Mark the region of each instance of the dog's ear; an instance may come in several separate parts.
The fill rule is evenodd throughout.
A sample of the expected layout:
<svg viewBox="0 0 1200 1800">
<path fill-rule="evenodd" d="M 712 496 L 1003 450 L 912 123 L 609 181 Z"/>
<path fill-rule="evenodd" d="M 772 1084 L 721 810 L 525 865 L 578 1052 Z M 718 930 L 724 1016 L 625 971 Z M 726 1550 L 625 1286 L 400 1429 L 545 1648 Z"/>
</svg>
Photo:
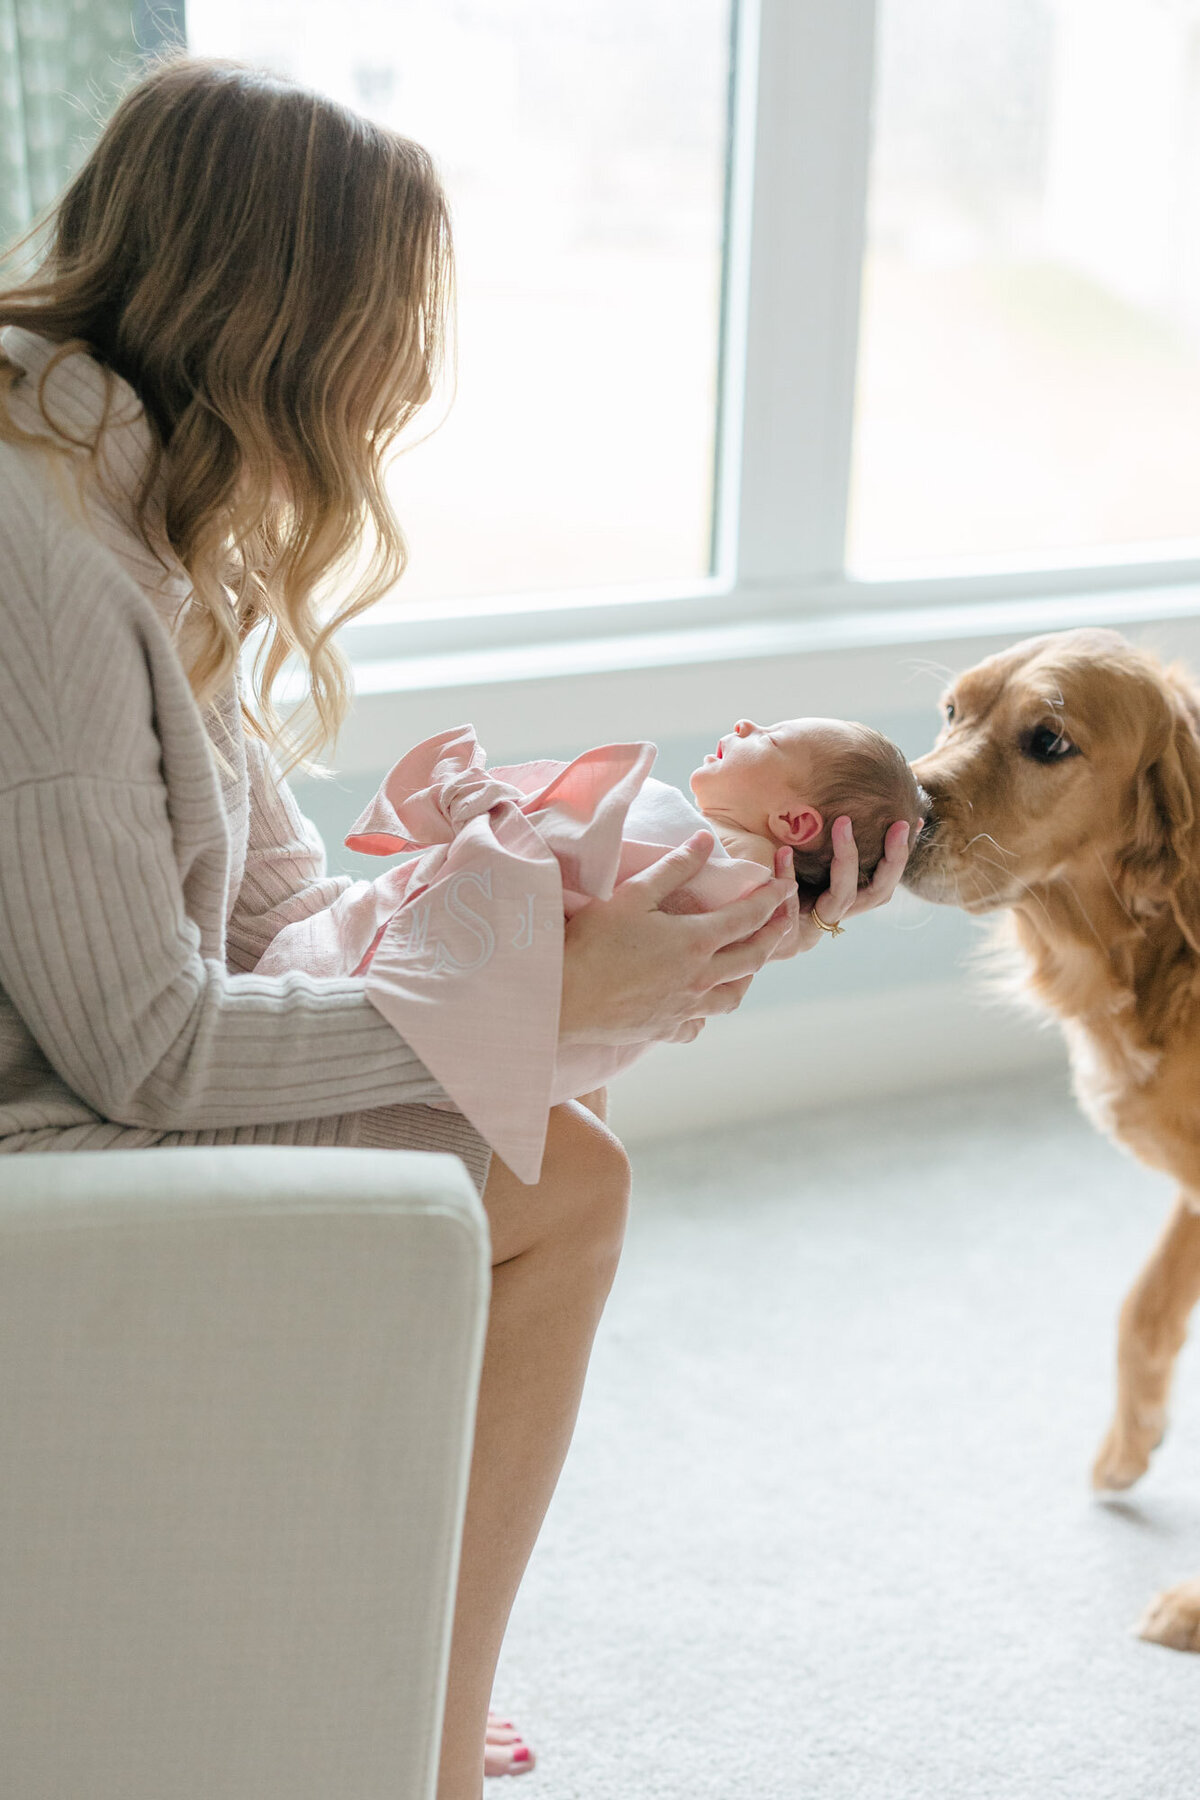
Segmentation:
<svg viewBox="0 0 1200 1800">
<path fill-rule="evenodd" d="M 1168 901 L 1189 941 L 1200 931 L 1200 736 L 1196 700 L 1175 670 L 1170 670 L 1162 697 L 1164 709 L 1136 780 L 1132 832 L 1120 860 L 1120 873 L 1127 900 Z"/>
</svg>

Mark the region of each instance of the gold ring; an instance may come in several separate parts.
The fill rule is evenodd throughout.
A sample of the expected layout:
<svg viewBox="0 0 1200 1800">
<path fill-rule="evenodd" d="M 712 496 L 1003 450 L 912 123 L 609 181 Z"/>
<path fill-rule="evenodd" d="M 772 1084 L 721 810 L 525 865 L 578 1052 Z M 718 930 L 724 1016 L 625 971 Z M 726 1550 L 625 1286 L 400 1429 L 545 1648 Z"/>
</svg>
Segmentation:
<svg viewBox="0 0 1200 1800">
<path fill-rule="evenodd" d="M 844 929 L 841 923 L 828 923 L 821 918 L 814 905 L 810 911 L 810 917 L 822 932 L 834 937 L 842 934 Z"/>
</svg>

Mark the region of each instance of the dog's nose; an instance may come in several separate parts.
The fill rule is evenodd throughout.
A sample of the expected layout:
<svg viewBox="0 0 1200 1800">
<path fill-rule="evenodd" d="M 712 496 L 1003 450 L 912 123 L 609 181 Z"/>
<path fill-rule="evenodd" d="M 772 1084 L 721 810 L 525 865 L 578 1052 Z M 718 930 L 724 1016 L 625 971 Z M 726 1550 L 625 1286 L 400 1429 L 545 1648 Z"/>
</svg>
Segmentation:
<svg viewBox="0 0 1200 1800">
<path fill-rule="evenodd" d="M 918 780 L 917 787 L 917 794 L 923 822 L 922 832 L 918 835 L 924 836 L 931 832 L 936 825 L 935 801 L 933 796 L 925 785 Z"/>
<path fill-rule="evenodd" d="M 908 872 L 912 874 L 927 857 L 933 847 L 933 841 L 937 826 L 937 818 L 933 799 L 924 787 L 918 783 L 918 795 L 922 813 L 921 828 L 910 838 L 908 864 Z"/>
</svg>

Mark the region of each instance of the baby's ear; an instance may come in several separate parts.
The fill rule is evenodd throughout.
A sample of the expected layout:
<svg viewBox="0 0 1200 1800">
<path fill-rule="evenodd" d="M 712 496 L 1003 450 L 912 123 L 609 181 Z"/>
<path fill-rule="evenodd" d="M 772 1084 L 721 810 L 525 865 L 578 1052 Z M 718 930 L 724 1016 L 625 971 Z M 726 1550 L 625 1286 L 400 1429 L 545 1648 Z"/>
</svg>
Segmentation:
<svg viewBox="0 0 1200 1800">
<path fill-rule="evenodd" d="M 811 846 L 819 839 L 824 829 L 824 821 L 819 811 L 809 805 L 798 805 L 793 808 L 771 814 L 768 819 L 769 830 L 777 841 L 799 848 Z"/>
</svg>

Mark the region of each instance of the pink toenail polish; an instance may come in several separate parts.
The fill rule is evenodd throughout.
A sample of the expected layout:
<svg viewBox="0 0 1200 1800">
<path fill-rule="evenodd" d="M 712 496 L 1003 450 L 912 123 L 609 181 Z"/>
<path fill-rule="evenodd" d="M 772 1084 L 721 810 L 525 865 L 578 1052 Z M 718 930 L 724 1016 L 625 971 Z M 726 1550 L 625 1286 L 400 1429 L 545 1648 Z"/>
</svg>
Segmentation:
<svg viewBox="0 0 1200 1800">
<path fill-rule="evenodd" d="M 527 1747 L 524 1746 L 514 1751 L 511 1760 L 514 1762 L 527 1762 L 530 1758 L 530 1753 Z"/>
</svg>

